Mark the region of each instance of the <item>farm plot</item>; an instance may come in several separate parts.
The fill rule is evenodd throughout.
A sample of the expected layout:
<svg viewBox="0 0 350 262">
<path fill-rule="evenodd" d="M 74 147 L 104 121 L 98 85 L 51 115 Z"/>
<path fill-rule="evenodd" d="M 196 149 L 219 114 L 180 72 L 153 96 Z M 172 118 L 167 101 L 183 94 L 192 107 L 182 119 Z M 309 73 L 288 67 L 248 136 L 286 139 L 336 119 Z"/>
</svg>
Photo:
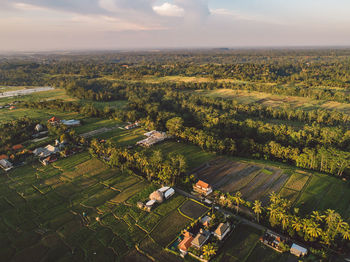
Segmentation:
<svg viewBox="0 0 350 262">
<path fill-rule="evenodd" d="M 279 193 L 280 196 L 289 200 L 293 203 L 296 201 L 300 194 L 300 192 L 304 187 L 309 180 L 311 175 L 299 173 L 294 173 L 288 180 L 283 187 Z"/>
<path fill-rule="evenodd" d="M 182 214 L 194 220 L 206 213 L 209 209 L 209 208 L 204 205 L 193 200 L 187 200 L 179 209 Z"/>
<path fill-rule="evenodd" d="M 348 201 L 343 201 L 350 198 L 350 192 L 348 183 L 344 183 L 344 182 L 334 177 L 326 176 L 322 175 L 314 174 L 304 190 L 303 190 L 301 195 L 296 204 L 296 207 L 299 207 L 301 212 L 305 214 L 312 212 L 317 206 L 317 210 L 333 209 L 341 214 L 345 218 L 350 218 L 350 205 Z"/>
<path fill-rule="evenodd" d="M 245 261 L 257 244 L 262 233 L 262 232 L 258 230 L 247 225 L 238 225 L 234 230 L 225 242 L 220 253 L 220 255 L 212 260 L 217 262 L 222 261 L 232 262 Z"/>
<path fill-rule="evenodd" d="M 178 235 L 180 231 L 184 229 L 184 228 L 192 221 L 187 218 L 181 215 L 177 210 L 173 210 L 170 214 L 161 220 L 161 221 L 153 231 L 152 230 L 151 236 L 157 243 L 163 247 L 165 247 Z"/>
<path fill-rule="evenodd" d="M 222 158 L 219 158 L 210 162 L 205 166 L 199 169 L 196 173 L 200 179 L 212 185 L 214 189 L 217 189 L 223 192 L 234 192 L 241 191 L 245 199 L 251 200 L 260 199 L 266 202 L 268 196 L 272 191 L 279 192 L 285 182 L 288 178 L 288 174 L 283 174 L 281 169 L 271 167 L 261 166 L 257 164 L 253 164 L 234 161 Z"/>
</svg>

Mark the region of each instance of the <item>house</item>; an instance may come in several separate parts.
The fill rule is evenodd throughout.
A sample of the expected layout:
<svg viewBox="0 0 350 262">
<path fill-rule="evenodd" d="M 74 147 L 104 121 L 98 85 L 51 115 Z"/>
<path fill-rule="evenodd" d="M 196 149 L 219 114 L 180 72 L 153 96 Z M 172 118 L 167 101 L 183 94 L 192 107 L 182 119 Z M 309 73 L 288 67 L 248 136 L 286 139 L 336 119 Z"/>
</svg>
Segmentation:
<svg viewBox="0 0 350 262">
<path fill-rule="evenodd" d="M 206 183 L 203 181 L 200 180 L 193 186 L 193 190 L 196 192 L 207 196 L 208 195 L 213 191 L 211 186 L 207 183 Z"/>
<path fill-rule="evenodd" d="M 298 245 L 294 243 L 293 243 L 290 250 L 290 253 L 298 257 L 302 257 L 306 255 L 307 255 L 308 251 L 307 249 Z"/>
<path fill-rule="evenodd" d="M 148 132 L 143 135 L 147 136 L 147 138 L 137 142 L 136 144 L 145 147 L 149 147 L 164 140 L 168 138 L 167 134 L 164 132 L 162 132 L 154 130 L 149 132 Z"/>
<path fill-rule="evenodd" d="M 60 152 L 59 148 L 51 145 L 48 145 L 44 148 L 38 148 L 33 151 L 33 154 L 40 157 L 45 158 L 53 154 L 59 153 Z"/>
<path fill-rule="evenodd" d="M 207 242 L 210 236 L 210 232 L 206 230 L 200 229 L 200 231 L 192 241 L 191 243 L 192 245 L 193 246 L 199 249 Z"/>
<path fill-rule="evenodd" d="M 13 110 L 17 108 L 15 106 L 11 106 L 10 105 L 9 110 Z"/>
<path fill-rule="evenodd" d="M 0 162 L 0 167 L 4 169 L 6 171 L 8 171 L 12 169 L 13 168 L 13 164 L 9 161 L 6 159 L 1 159 Z"/>
<path fill-rule="evenodd" d="M 3 154 L 1 155 L 0 156 L 0 160 L 4 159 L 8 159 L 8 156 L 4 154 Z"/>
<path fill-rule="evenodd" d="M 136 122 L 130 124 L 126 126 L 125 127 L 126 130 L 128 130 L 136 128 L 140 126 L 140 122 L 136 121 Z"/>
<path fill-rule="evenodd" d="M 80 120 L 76 120 L 72 119 L 73 120 L 63 120 L 60 122 L 64 125 L 69 126 L 79 126 L 81 125 L 81 121 Z"/>
<path fill-rule="evenodd" d="M 225 223 L 220 223 L 216 230 L 214 232 L 214 236 L 216 236 L 219 240 L 223 240 L 226 235 L 230 232 L 231 228 L 229 223 L 227 222 Z"/>
<path fill-rule="evenodd" d="M 12 149 L 16 151 L 23 149 L 23 145 L 19 144 L 12 146 Z"/>
<path fill-rule="evenodd" d="M 187 254 L 187 250 L 192 246 L 193 237 L 191 233 L 187 231 L 185 231 L 183 235 L 185 235 L 184 236 L 183 240 L 179 243 L 178 248 L 183 255 L 185 255 Z"/>
<path fill-rule="evenodd" d="M 35 131 L 39 132 L 43 131 L 43 126 L 41 124 L 37 124 L 35 127 Z"/>
<path fill-rule="evenodd" d="M 151 211 L 152 208 L 156 205 L 157 201 L 155 200 L 150 200 L 145 204 L 145 208 L 149 211 Z"/>
<path fill-rule="evenodd" d="M 54 162 L 58 160 L 59 159 L 55 156 L 54 156 L 51 155 L 47 157 L 43 159 L 38 160 L 44 165 L 47 166 L 49 164 Z"/>
<path fill-rule="evenodd" d="M 163 193 L 162 193 L 158 190 L 154 191 L 154 192 L 150 194 L 149 198 L 150 200 L 154 200 L 159 203 L 161 203 L 165 200 L 164 199 Z"/>
<path fill-rule="evenodd" d="M 48 121 L 48 123 L 52 125 L 56 125 L 60 124 L 61 120 L 60 122 L 60 119 L 54 116 L 55 117 L 50 118 Z"/>
<path fill-rule="evenodd" d="M 208 227 L 209 227 L 209 224 L 211 220 L 211 217 L 207 216 L 204 216 L 200 221 L 203 226 Z"/>
</svg>

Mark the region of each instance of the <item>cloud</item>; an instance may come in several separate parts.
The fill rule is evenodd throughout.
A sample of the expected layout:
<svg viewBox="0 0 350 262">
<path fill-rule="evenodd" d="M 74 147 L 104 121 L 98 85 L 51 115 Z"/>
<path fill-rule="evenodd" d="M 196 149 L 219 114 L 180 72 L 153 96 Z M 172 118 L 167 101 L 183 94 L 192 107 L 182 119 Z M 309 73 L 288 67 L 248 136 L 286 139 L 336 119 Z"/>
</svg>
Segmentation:
<svg viewBox="0 0 350 262">
<path fill-rule="evenodd" d="M 153 10 L 158 14 L 162 16 L 179 17 L 185 16 L 184 15 L 185 10 L 182 8 L 176 5 L 165 2 L 163 5 L 157 6 L 153 6 Z"/>
</svg>

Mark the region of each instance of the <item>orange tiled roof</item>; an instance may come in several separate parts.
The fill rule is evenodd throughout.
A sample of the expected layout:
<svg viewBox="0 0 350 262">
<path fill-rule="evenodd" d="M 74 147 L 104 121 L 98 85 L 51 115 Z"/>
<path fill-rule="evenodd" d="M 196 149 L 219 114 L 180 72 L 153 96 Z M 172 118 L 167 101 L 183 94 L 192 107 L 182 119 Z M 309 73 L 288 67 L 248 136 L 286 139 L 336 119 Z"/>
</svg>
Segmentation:
<svg viewBox="0 0 350 262">
<path fill-rule="evenodd" d="M 192 244 L 191 243 L 193 239 L 193 237 L 191 236 L 187 237 L 186 236 L 178 246 L 179 249 L 183 251 L 187 251 L 189 247 L 191 247 Z"/>
<path fill-rule="evenodd" d="M 204 182 L 204 181 L 199 180 L 196 184 L 196 186 L 207 189 L 211 187 L 210 186 L 209 184 Z"/>
<path fill-rule="evenodd" d="M 54 116 L 55 117 L 53 117 L 47 121 L 52 122 L 59 121 L 59 119 L 58 118 Z"/>
<path fill-rule="evenodd" d="M 23 148 L 23 145 L 19 144 L 17 145 L 15 145 L 11 148 L 14 150 L 18 150 Z"/>
<path fill-rule="evenodd" d="M 0 156 L 0 160 L 4 159 L 8 159 L 8 156 L 4 154 L 3 154 L 1 155 Z"/>
</svg>

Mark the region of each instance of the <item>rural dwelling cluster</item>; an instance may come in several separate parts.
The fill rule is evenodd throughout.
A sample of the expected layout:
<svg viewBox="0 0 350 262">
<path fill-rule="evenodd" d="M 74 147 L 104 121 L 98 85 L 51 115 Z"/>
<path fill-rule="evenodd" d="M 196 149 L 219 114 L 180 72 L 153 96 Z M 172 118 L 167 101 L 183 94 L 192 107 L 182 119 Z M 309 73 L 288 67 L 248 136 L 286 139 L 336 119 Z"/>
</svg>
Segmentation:
<svg viewBox="0 0 350 262">
<path fill-rule="evenodd" d="M 213 192 L 211 185 L 210 185 L 207 183 L 201 180 L 197 180 L 199 181 L 197 183 L 193 185 L 193 190 L 198 193 L 202 195 L 207 196 Z"/>
<path fill-rule="evenodd" d="M 153 145 L 163 141 L 168 138 L 168 135 L 164 132 L 154 130 L 144 134 L 147 138 L 140 141 L 135 144 L 145 147 L 150 147 Z"/>
<path fill-rule="evenodd" d="M 217 212 L 210 215 L 206 215 L 193 223 L 183 231 L 182 235 L 180 235 L 176 241 L 171 245 L 173 251 L 176 251 L 176 243 L 177 245 L 177 249 L 182 257 L 188 255 L 192 256 L 201 261 L 209 261 L 215 254 L 218 249 L 223 243 L 232 230 L 233 226 L 226 218 L 223 214 Z M 215 252 L 207 252 L 210 250 Z"/>
<path fill-rule="evenodd" d="M 264 235 L 264 236 L 259 239 L 262 243 L 278 252 L 283 252 L 290 251 L 290 253 L 298 257 L 303 257 L 307 255 L 308 251 L 307 249 L 295 243 L 292 243 L 291 240 L 276 233 L 269 230 L 267 230 Z"/>
<path fill-rule="evenodd" d="M 56 146 L 48 145 L 45 147 L 41 147 L 34 150 L 33 153 L 35 156 L 39 157 L 39 161 L 44 165 L 48 165 L 50 163 L 54 162 L 58 160 L 58 155 L 62 148 L 61 144 L 60 144 Z"/>
<path fill-rule="evenodd" d="M 154 207 L 162 203 L 166 200 L 170 198 L 174 195 L 175 191 L 174 189 L 166 186 L 155 191 L 150 194 L 149 199 L 146 203 L 138 202 L 137 204 L 139 208 L 146 210 L 150 212 Z"/>
<path fill-rule="evenodd" d="M 142 124 L 138 121 L 137 121 L 133 123 L 127 123 L 129 124 L 124 127 L 126 130 L 130 130 L 138 127 Z"/>
<path fill-rule="evenodd" d="M 16 106 L 15 105 L 21 102 L 19 101 L 13 101 L 13 102 L 5 104 L 6 105 L 0 105 L 0 109 L 7 109 L 11 110 L 16 109 Z"/>
</svg>

